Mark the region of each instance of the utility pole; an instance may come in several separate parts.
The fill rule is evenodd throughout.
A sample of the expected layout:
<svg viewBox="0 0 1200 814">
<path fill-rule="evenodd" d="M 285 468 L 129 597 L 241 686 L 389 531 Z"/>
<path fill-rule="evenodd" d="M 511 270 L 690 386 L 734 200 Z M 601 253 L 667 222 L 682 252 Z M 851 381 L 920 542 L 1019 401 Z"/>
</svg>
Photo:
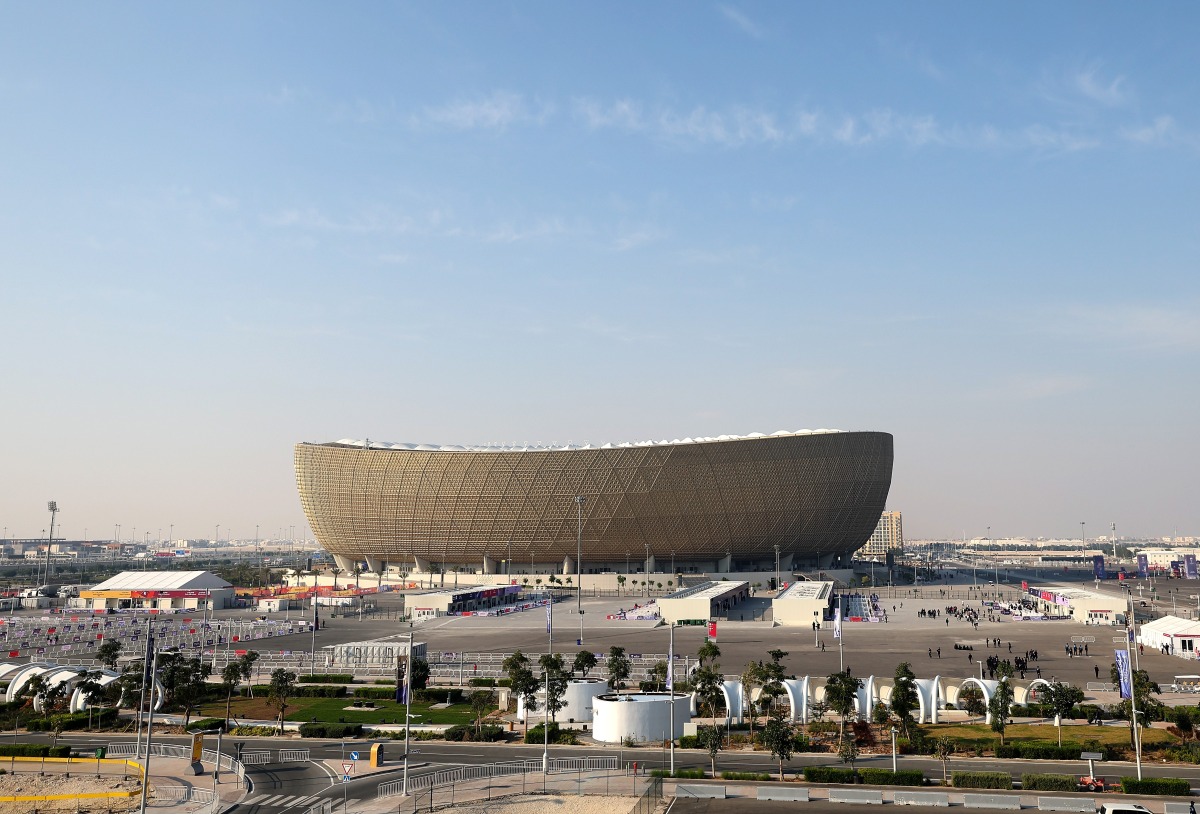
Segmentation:
<svg viewBox="0 0 1200 814">
<path fill-rule="evenodd" d="M 46 552 L 45 575 L 45 584 L 49 584 L 51 563 L 50 559 L 53 540 L 55 517 L 59 510 L 56 501 L 50 500 L 47 505 L 51 515 L 51 520 L 49 536 Z"/>
<path fill-rule="evenodd" d="M 582 606 L 582 509 L 587 497 L 581 496 L 576 496 L 575 501 L 577 508 L 577 549 L 576 572 L 577 610 L 579 615 L 580 631 L 578 645 L 582 647 L 584 635 L 584 613 Z"/>
</svg>

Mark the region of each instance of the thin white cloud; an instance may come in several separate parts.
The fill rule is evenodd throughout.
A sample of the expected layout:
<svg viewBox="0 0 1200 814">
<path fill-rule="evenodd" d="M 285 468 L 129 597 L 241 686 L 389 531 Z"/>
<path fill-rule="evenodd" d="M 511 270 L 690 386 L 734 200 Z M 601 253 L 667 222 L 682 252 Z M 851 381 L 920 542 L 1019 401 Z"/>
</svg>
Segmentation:
<svg viewBox="0 0 1200 814">
<path fill-rule="evenodd" d="M 590 129 L 612 128 L 633 131 L 641 130 L 645 126 L 640 105 L 628 99 L 620 99 L 606 105 L 595 100 L 584 98 L 577 98 L 572 102 L 576 115 Z"/>
<path fill-rule="evenodd" d="M 1075 90 L 1088 99 L 1109 107 L 1113 107 L 1125 104 L 1132 98 L 1132 91 L 1124 76 L 1119 75 L 1111 79 L 1101 76 L 1099 65 L 1094 63 L 1074 73 L 1073 81 Z"/>
<path fill-rule="evenodd" d="M 628 251 L 662 239 L 666 235 L 660 228 L 653 226 L 641 226 L 620 231 L 613 242 L 613 248 L 618 251 Z"/>
<path fill-rule="evenodd" d="M 414 126 L 429 125 L 460 130 L 482 130 L 501 131 L 514 124 L 522 122 L 544 122 L 553 110 L 546 106 L 535 109 L 528 104 L 522 95 L 506 91 L 497 91 L 486 97 L 452 102 L 442 106 L 425 108 L 421 114 L 411 119 Z"/>
<path fill-rule="evenodd" d="M 744 33 L 756 39 L 764 39 L 768 33 L 763 27 L 753 21 L 741 10 L 725 4 L 718 4 L 717 9 L 727 20 L 731 22 Z"/>
<path fill-rule="evenodd" d="M 1127 140 L 1148 145 L 1162 144 L 1175 139 L 1178 134 L 1176 123 L 1173 117 L 1168 115 L 1163 115 L 1155 118 L 1152 124 L 1140 127 L 1124 128 L 1120 130 L 1120 135 Z"/>
</svg>

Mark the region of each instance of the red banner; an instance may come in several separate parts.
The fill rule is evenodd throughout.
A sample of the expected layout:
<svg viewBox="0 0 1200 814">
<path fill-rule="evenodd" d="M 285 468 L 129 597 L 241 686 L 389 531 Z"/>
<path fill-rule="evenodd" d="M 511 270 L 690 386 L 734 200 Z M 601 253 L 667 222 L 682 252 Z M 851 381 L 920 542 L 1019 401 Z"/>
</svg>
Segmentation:
<svg viewBox="0 0 1200 814">
<path fill-rule="evenodd" d="M 709 639 L 715 642 L 717 638 L 717 621 L 710 621 L 708 624 L 708 630 L 707 634 Z"/>
</svg>

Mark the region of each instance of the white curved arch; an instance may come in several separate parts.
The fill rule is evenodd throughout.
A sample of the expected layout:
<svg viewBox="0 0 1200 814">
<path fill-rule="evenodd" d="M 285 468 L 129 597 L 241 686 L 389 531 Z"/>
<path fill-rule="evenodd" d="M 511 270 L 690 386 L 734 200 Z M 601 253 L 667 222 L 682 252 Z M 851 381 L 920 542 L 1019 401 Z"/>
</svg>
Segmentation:
<svg viewBox="0 0 1200 814">
<path fill-rule="evenodd" d="M 741 680 L 725 680 L 722 685 L 722 689 L 726 704 L 726 719 L 727 725 L 731 720 L 735 723 L 740 724 L 744 722 L 743 690 Z"/>
<path fill-rule="evenodd" d="M 17 699 L 28 682 L 33 676 L 41 674 L 56 665 L 45 662 L 31 662 L 24 665 L 12 673 L 9 685 L 5 695 L 5 701 L 10 704 Z"/>
<path fill-rule="evenodd" d="M 1014 685 L 1014 703 L 1023 704 L 1031 703 L 1030 698 L 1036 686 L 1040 685 L 1047 688 L 1051 687 L 1052 682 L 1047 679 L 1041 678 L 1035 678 L 1025 686 Z"/>
<path fill-rule="evenodd" d="M 992 719 L 990 708 L 990 703 L 995 689 L 998 685 L 1000 681 L 987 679 L 980 679 L 972 677 L 964 678 L 959 687 L 959 694 L 969 683 L 979 687 L 983 694 L 985 706 L 989 708 L 985 714 L 985 723 L 990 724 Z"/>
<path fill-rule="evenodd" d="M 872 675 L 863 680 L 858 692 L 856 702 L 856 711 L 859 716 L 865 718 L 869 718 L 875 703 L 879 700 L 879 695 L 876 684 L 875 676 Z"/>
<path fill-rule="evenodd" d="M 0 663 L 0 680 L 7 680 L 8 676 L 21 668 L 23 665 L 19 663 L 5 662 L 7 663 Z"/>
<path fill-rule="evenodd" d="M 69 711 L 73 713 L 85 711 L 91 706 L 87 703 L 86 693 L 77 686 L 72 693 L 69 705 Z M 106 687 L 119 679 L 120 674 L 110 670 L 104 669 L 99 671 L 100 675 L 95 678 L 96 683 L 102 687 Z M 156 708 L 156 712 L 160 705 L 161 707 L 161 702 Z M 158 694 L 156 686 L 156 695 Z"/>
<path fill-rule="evenodd" d="M 943 693 L 940 675 L 930 679 L 916 679 L 915 683 L 920 703 L 919 723 L 927 723 L 937 724 L 939 720 L 939 712 L 943 702 Z"/>
<path fill-rule="evenodd" d="M 72 683 L 78 681 L 81 673 L 77 668 L 54 666 L 49 668 L 42 674 L 46 682 L 47 689 L 55 687 L 67 683 L 69 691 Z M 46 712 L 41 696 L 35 696 L 32 703 L 33 710 L 38 713 Z"/>
<path fill-rule="evenodd" d="M 808 712 L 809 676 L 797 679 L 785 679 L 782 684 L 790 706 L 792 722 L 808 723 Z"/>
</svg>

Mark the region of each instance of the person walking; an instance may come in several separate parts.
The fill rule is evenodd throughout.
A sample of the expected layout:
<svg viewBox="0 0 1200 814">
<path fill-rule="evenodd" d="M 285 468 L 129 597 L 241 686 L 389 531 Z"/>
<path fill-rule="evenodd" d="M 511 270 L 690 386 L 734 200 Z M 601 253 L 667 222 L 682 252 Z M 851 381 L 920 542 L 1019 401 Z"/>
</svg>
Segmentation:
<svg viewBox="0 0 1200 814">
<path fill-rule="evenodd" d="M 1095 678 L 1096 676 L 1097 680 L 1099 677 L 1100 669 L 1098 665 L 1094 665 Z"/>
</svg>

